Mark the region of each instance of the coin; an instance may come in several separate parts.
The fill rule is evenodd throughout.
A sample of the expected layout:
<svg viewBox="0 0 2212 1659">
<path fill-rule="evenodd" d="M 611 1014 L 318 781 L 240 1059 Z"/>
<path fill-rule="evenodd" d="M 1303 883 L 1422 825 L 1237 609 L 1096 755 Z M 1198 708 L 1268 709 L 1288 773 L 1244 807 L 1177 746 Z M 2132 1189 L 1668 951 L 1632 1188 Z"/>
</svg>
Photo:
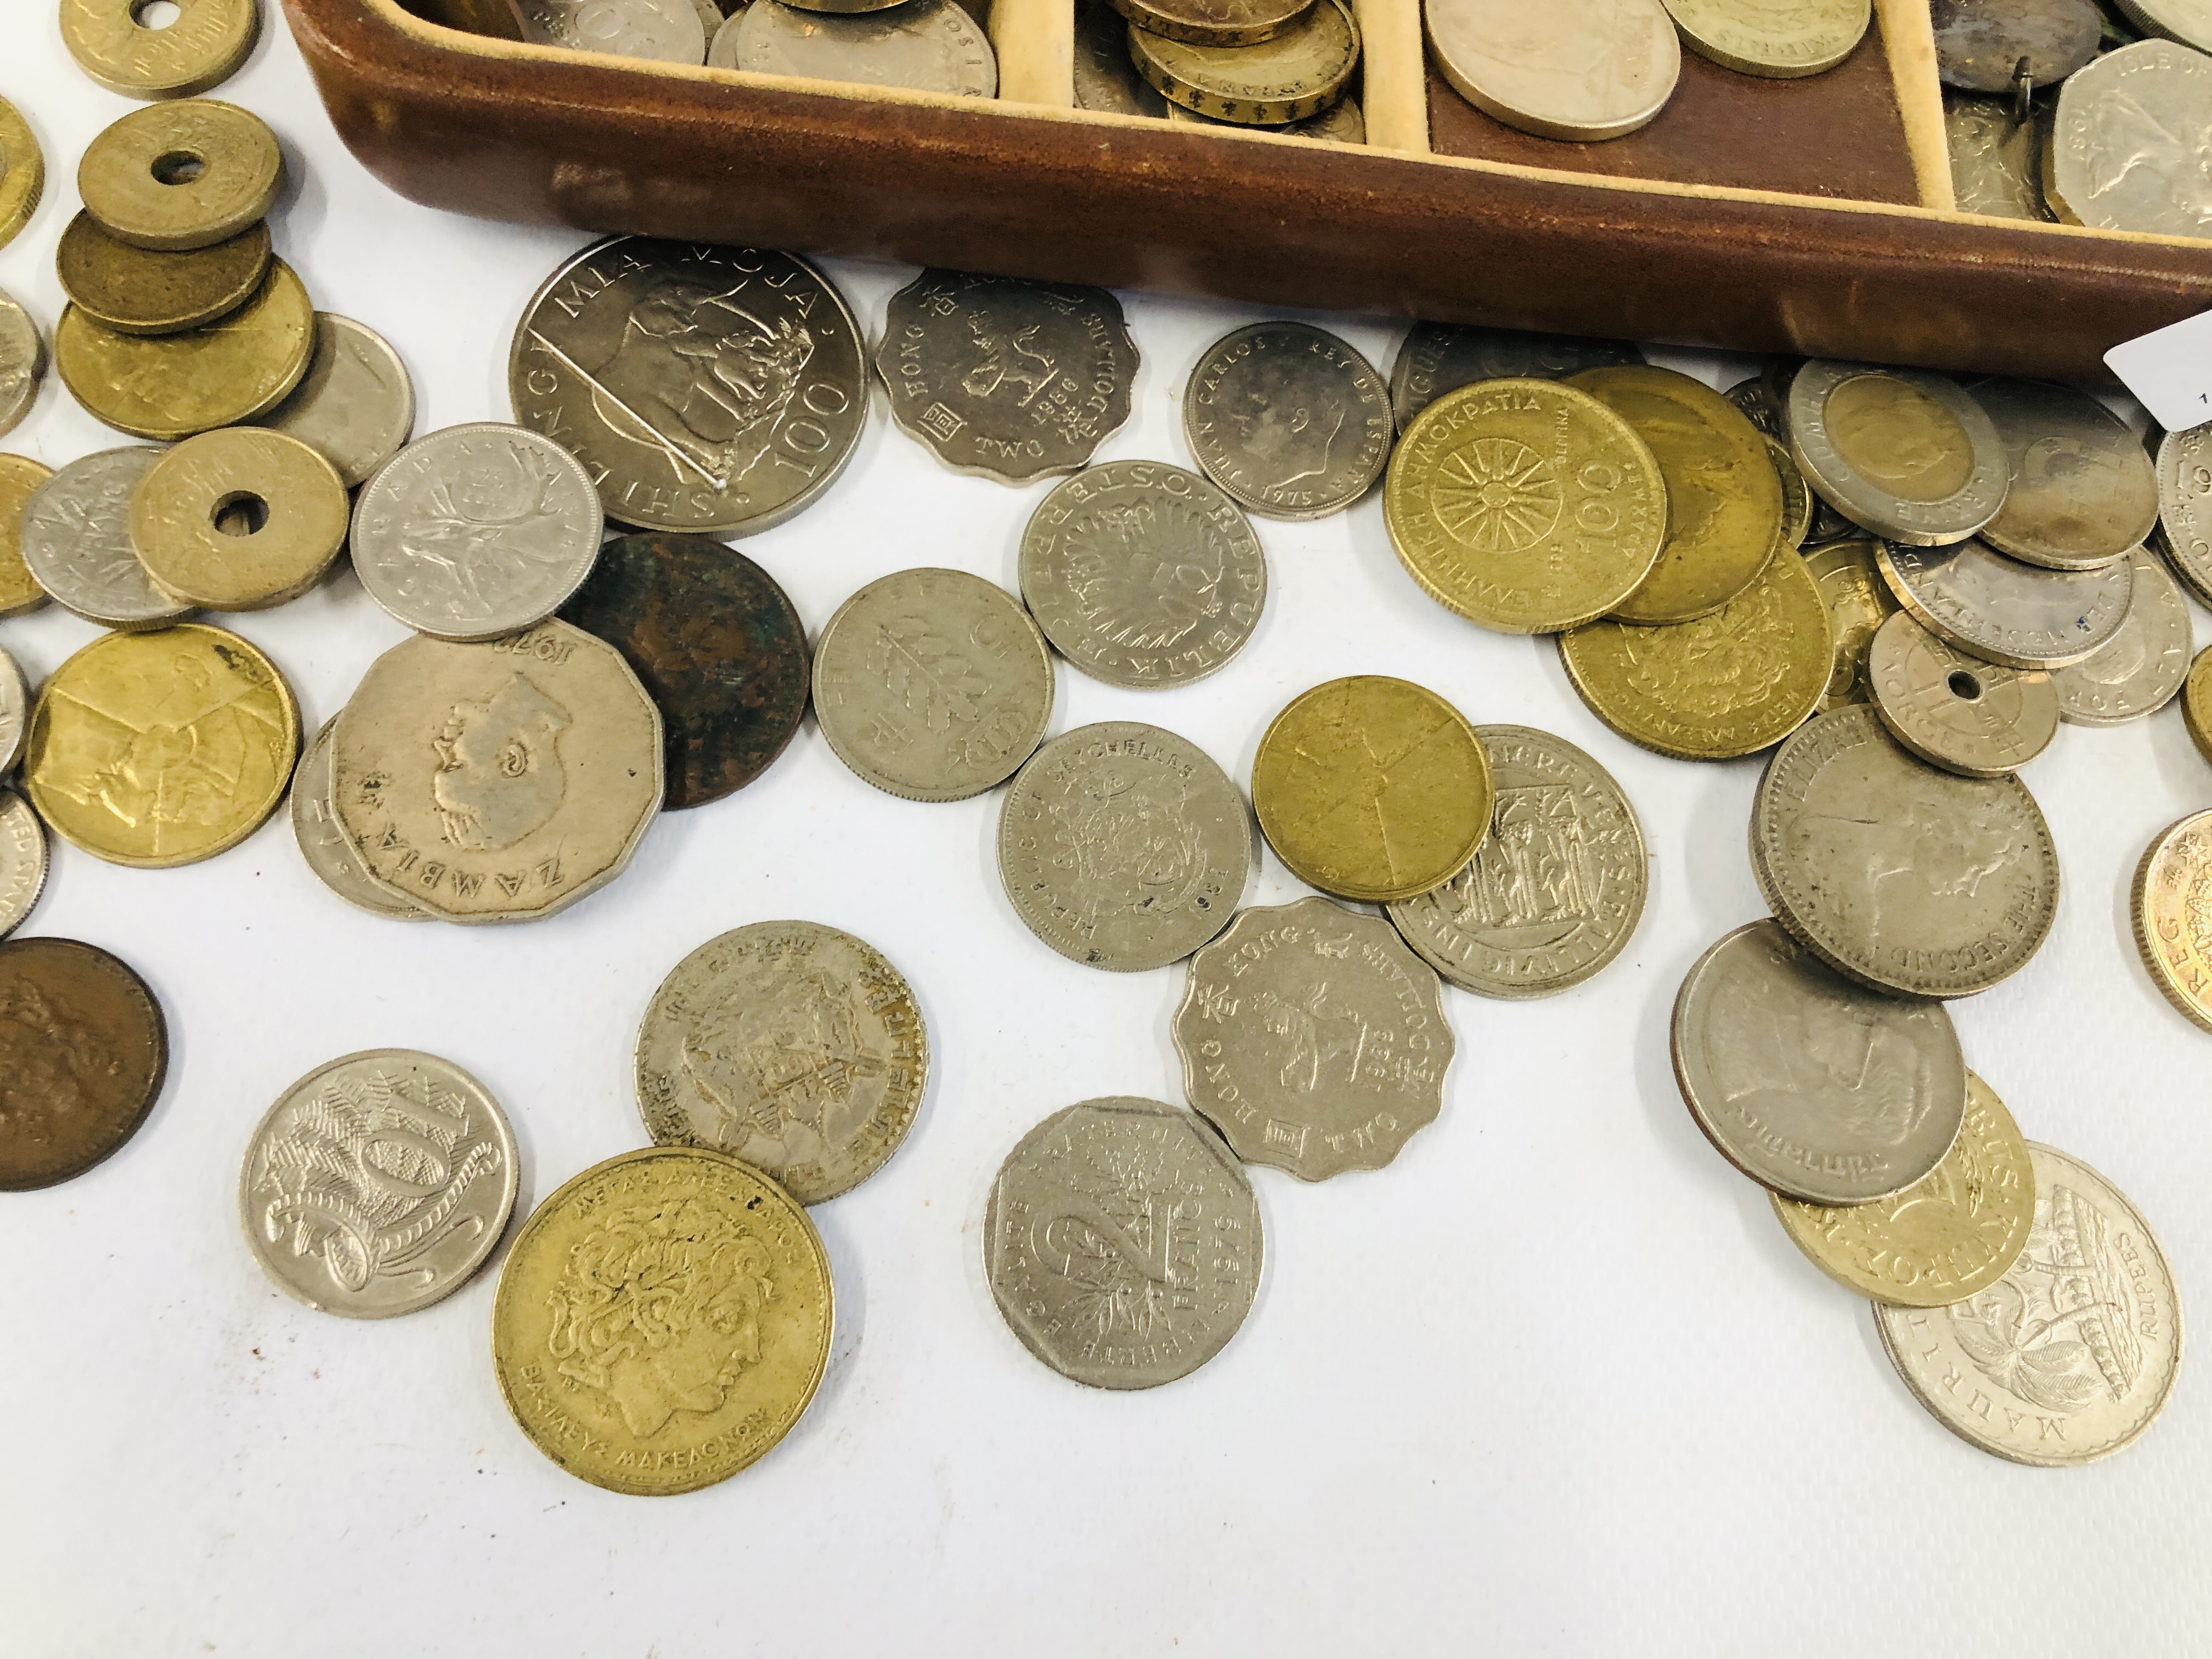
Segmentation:
<svg viewBox="0 0 2212 1659">
<path fill-rule="evenodd" d="M 1872 641 L 1867 662 L 1875 710 L 1901 745 L 1928 763 L 1965 776 L 1985 778 L 2011 775 L 2048 747 L 2059 725 L 2059 695 L 2048 672 L 2014 670 L 1954 652 L 1906 614 L 1899 613 L 1883 623 Z"/>
<path fill-rule="evenodd" d="M 61 39 L 86 76 L 109 91 L 136 99 L 187 98 L 223 82 L 246 62 L 259 34 L 258 0 L 177 0 L 178 15 L 163 28 L 140 23 L 143 0 L 61 0 Z"/>
<path fill-rule="evenodd" d="M 96 946 L 68 939 L 42 937 L 0 942 L 0 1191 L 45 1188 L 78 1176 L 114 1152 L 137 1131 L 160 1095 L 168 1061 L 167 1027 L 160 1005 L 143 980 L 119 959 Z"/>
<path fill-rule="evenodd" d="M 1962 540 L 1990 521 L 2005 504 L 2008 475 L 2005 449 L 1993 423 L 1974 399 L 1949 379 L 1920 371 L 1817 360 L 1806 365 L 1791 381 L 1788 409 L 1793 456 L 1812 488 L 1848 517 L 1887 539 L 1918 546 L 1939 546 Z"/>
<path fill-rule="evenodd" d="M 23 553 L 23 528 L 26 511 L 34 493 L 53 473 L 41 464 L 23 456 L 0 453 L 0 619 L 26 613 L 46 605 L 48 597 L 27 565 Z"/>
<path fill-rule="evenodd" d="M 337 821 L 371 879 L 447 921 L 477 924 L 532 921 L 552 915 L 598 890 L 622 872 L 660 807 L 663 784 L 661 720 L 650 698 L 615 647 L 556 620 L 489 643 L 456 644 L 418 634 L 378 657 L 337 721 L 332 738 L 332 801 Z"/>
<path fill-rule="evenodd" d="M 2022 563 L 1972 539 L 1935 550 L 1883 544 L 1877 552 L 1877 568 L 1893 594 L 1923 626 L 1953 645 L 1985 660 L 2020 668 L 2055 668 L 2081 661 L 2112 639 L 2125 624 L 2133 591 L 2132 563 L 2123 558 L 2086 571 L 2062 572 Z"/>
<path fill-rule="evenodd" d="M 2052 218 L 2040 184 L 2038 123 L 2016 118 L 2010 98 L 1977 96 L 1954 92 L 1945 96 L 1945 130 L 1957 212 L 2043 222 Z"/>
<path fill-rule="evenodd" d="M 269 609 L 296 597 L 322 580 L 345 543 L 349 502 L 339 475 L 320 454 L 294 438 L 255 428 L 219 429 L 191 438 L 159 457 L 143 476 L 131 500 L 131 544 L 157 586 L 187 603 L 219 611 Z"/>
<path fill-rule="evenodd" d="M 1230 1342 L 1251 1310 L 1261 1277 L 1264 1243 L 1261 1212 L 1243 1170 L 1214 1132 L 1189 1113 L 1160 1103 L 1123 1097 L 1092 1099 L 1054 1114 L 1033 1128 L 1010 1152 L 993 1183 L 983 1228 L 984 1268 L 994 1300 L 1012 1333 L 1032 1354 L 1061 1376 L 1092 1387 L 1125 1390 L 1159 1386 L 1194 1372 Z"/>
<path fill-rule="evenodd" d="M 1315 520 L 1342 510 L 1366 493 L 1389 461 L 1394 428 L 1387 386 L 1361 356 L 1337 337 L 1301 323 L 1269 322 L 1247 325 L 1217 342 L 1199 360 L 1184 390 L 1184 434 L 1200 469 L 1241 505 L 1264 516 L 1289 520 Z"/>
<path fill-rule="evenodd" d="M 1360 59 L 1360 31 L 1344 0 L 1314 0 L 1277 33 L 1255 44 L 1220 46 L 1170 39 L 1131 24 L 1127 48 L 1139 74 L 1169 100 L 1214 118 L 1256 125 L 1281 125 L 1317 114 L 1342 96 Z"/>
<path fill-rule="evenodd" d="M 1115 0 L 1115 8 L 1131 24 L 1154 36 L 1227 47 L 1248 46 L 1276 38 L 1297 26 L 1316 0 Z"/>
<path fill-rule="evenodd" d="M 2158 543 L 2174 571 L 2205 603 L 2212 604 L 2212 426 L 2162 434 L 2154 456 L 2160 503 Z"/>
<path fill-rule="evenodd" d="M 1434 692 L 1401 679 L 1366 674 L 1333 680 L 1303 693 L 1282 708 L 1261 740 L 1253 765 L 1252 793 L 1257 817 L 1269 843 L 1293 873 L 1319 889 L 1346 898 L 1380 902 L 1408 898 L 1437 888 L 1462 871 L 1488 834 L 1494 794 L 1484 745 L 1458 710 Z"/>
<path fill-rule="evenodd" d="M 1397 428 L 1403 433 L 1429 404 L 1445 393 L 1478 380 L 1504 378 L 1563 380 L 1589 368 L 1644 362 L 1641 350 L 1631 342 L 1416 321 L 1400 348 L 1393 367 L 1390 385 Z"/>
<path fill-rule="evenodd" d="M 724 1152 L 768 1175 L 802 1204 L 821 1203 L 850 1190 L 884 1167 L 902 1144 L 924 1098 L 929 1065 L 926 1025 L 907 982 L 878 951 L 860 939 L 817 922 L 796 921 L 757 923 L 723 933 L 690 953 L 664 980 L 648 1006 L 635 1048 L 637 1098 L 646 1128 L 660 1145 L 697 1146 Z"/>
<path fill-rule="evenodd" d="M 1426 34 L 1438 67 L 1449 84 L 1473 105 L 1506 125 L 1544 137 L 1586 142 L 1622 137 L 1649 124 L 1669 101 L 1681 71 L 1677 28 L 1659 0 L 1557 0 L 1538 8 L 1514 0 L 1424 0 Z"/>
<path fill-rule="evenodd" d="M 40 202 L 45 179 L 44 157 L 34 135 L 11 103 L 0 98 L 0 246 L 5 246 L 27 224 Z"/>
<path fill-rule="evenodd" d="M 1086 0 L 1077 8 L 1073 51 L 1073 97 L 1075 108 L 1158 118 L 1164 117 L 1170 106 L 1139 74 L 1127 48 L 1127 26 L 1122 15 L 1103 0 Z"/>
<path fill-rule="evenodd" d="M 529 629 L 554 613 L 581 587 L 598 555 L 605 526 L 601 501 L 587 470 L 561 443 L 532 430 L 494 422 L 446 428 L 406 446 L 362 488 L 354 505 L 351 534 L 353 566 L 365 589 L 387 613 L 424 635 L 457 641 L 483 641 Z"/>
<path fill-rule="evenodd" d="M 43 379 L 46 360 L 45 343 L 30 316 L 9 296 L 0 291 L 0 433 L 5 433 L 19 424 L 33 406 Z"/>
<path fill-rule="evenodd" d="M 2181 701 L 2185 726 L 2200 754 L 2212 763 L 2212 647 L 2197 657 L 2185 680 Z"/>
<path fill-rule="evenodd" d="M 331 743 L 336 718 L 325 722 L 307 745 L 293 776 L 289 796 L 289 813 L 295 838 L 309 869 L 339 898 L 370 914 L 397 921 L 428 921 L 428 914 L 410 901 L 383 889 L 368 877 L 337 822 L 332 804 Z"/>
<path fill-rule="evenodd" d="M 1127 422 L 1139 356 L 1118 301 L 1105 289 L 927 270 L 890 299 L 884 333 L 872 360 L 890 394 L 891 412 L 900 427 L 954 470 L 1016 484 L 1083 467 L 1100 444 Z"/>
<path fill-rule="evenodd" d="M 1054 673 L 1045 641 L 1020 605 L 996 586 L 960 571 L 922 568 L 896 573 L 866 586 L 841 605 L 819 635 L 813 670 L 813 700 L 823 734 L 837 757 L 864 781 L 914 801 L 951 801 L 978 794 L 1012 776 L 1043 739 L 1054 701 Z"/>
<path fill-rule="evenodd" d="M 43 890 L 50 866 L 45 832 L 31 807 L 15 792 L 0 788 L 0 939 L 3 939 L 28 916 Z"/>
<path fill-rule="evenodd" d="M 76 181 L 85 212 L 114 239 L 146 250 L 183 252 L 206 247 L 237 236 L 267 216 L 283 177 L 282 152 L 270 129 L 250 112 L 219 100 L 194 99 L 142 108 L 118 119 L 94 137 L 80 161 Z"/>
<path fill-rule="evenodd" d="M 349 489 L 365 483 L 410 440 L 413 428 L 416 403 L 411 379 L 396 351 L 379 334 L 349 318 L 319 311 L 314 315 L 315 343 L 308 368 L 293 392 L 254 422 L 308 444 L 331 464 Z"/>
<path fill-rule="evenodd" d="M 2198 1026 L 2212 1031 L 2212 812 L 2197 812 L 2167 827 L 2151 843 L 2138 863 L 2130 890 L 2133 929 L 2140 956 L 2154 983 L 2179 1012 Z"/>
<path fill-rule="evenodd" d="M 2027 79 L 2037 87 L 2058 83 L 2091 61 L 2099 47 L 2103 20 L 2092 0 L 1934 0 L 1932 15 L 1939 76 L 1948 85 L 1986 93 L 2010 93 L 2025 59 Z"/>
<path fill-rule="evenodd" d="M 1766 78 L 1790 79 L 1817 75 L 1837 66 L 1850 55 L 1867 32 L 1871 18 L 1870 0 L 1806 0 L 1806 3 L 1778 6 L 1758 0 L 1663 0 L 1686 44 L 1702 56 L 1728 69 Z"/>
<path fill-rule="evenodd" d="M 525 40 L 540 45 L 635 59 L 698 65 L 704 63 L 708 44 L 704 22 L 691 0 L 515 0 L 514 9 Z"/>
<path fill-rule="evenodd" d="M 71 462 L 36 486 L 22 511 L 20 536 L 23 564 L 41 589 L 77 616 L 107 627 L 126 629 L 161 629 L 191 614 L 191 607 L 157 587 L 138 559 L 129 536 L 129 505 L 138 482 L 163 452 L 151 447 L 137 447 L 96 453 Z"/>
<path fill-rule="evenodd" d="M 1979 1449 L 2016 1462 L 2046 1467 L 2079 1466 L 2122 1449 L 2148 1428 L 2170 1395 L 2181 1351 L 2180 1311 L 2171 1270 L 2146 1222 L 2121 1194 L 2087 1165 L 2049 1146 L 2028 1142 L 2036 1197 L 2027 1243 L 2010 1270 L 1995 1285 L 1945 1308 L 1925 1310 L 1874 1305 L 1875 1322 L 1885 1349 L 1909 1389 L 1942 1425 Z"/>
<path fill-rule="evenodd" d="M 451 1295 L 483 1267 L 502 1235 L 516 1197 L 519 1176 L 514 1137 L 497 1103 L 477 1079 L 450 1061 L 416 1050 L 389 1048 L 349 1054 L 317 1067 L 286 1090 L 270 1108 L 248 1143 L 240 1181 L 240 1211 L 246 1237 L 258 1261 L 279 1289 L 312 1309 L 349 1318 L 386 1318 L 416 1311 Z"/>
<path fill-rule="evenodd" d="M 239 309 L 261 285 L 270 262 L 270 240 L 266 223 L 257 223 L 230 239 L 193 252 L 166 252 L 141 249 L 109 235 L 88 214 L 79 212 L 64 231 L 55 256 L 59 280 L 69 301 L 93 320 L 118 333 L 165 334 L 201 326 Z"/>
<path fill-rule="evenodd" d="M 1779 545 L 1796 550 L 1802 548 L 1813 522 L 1814 498 L 1784 443 L 1762 432 L 1767 459 L 1776 473 L 1782 494 L 1782 519 L 1778 538 Z"/>
<path fill-rule="evenodd" d="M 2032 794 L 2016 777 L 1968 779 L 1925 765 L 1894 743 L 1872 709 L 1856 705 L 1815 717 L 1786 742 L 1768 763 L 1753 802 L 1751 834 L 1754 875 L 1777 919 L 1827 965 L 1877 989 L 1909 998 L 1954 998 L 1988 989 L 2024 965 L 2046 938 L 2056 917 L 2060 869 L 2047 825 Z"/>
<path fill-rule="evenodd" d="M 1761 432 L 1787 450 L 1788 426 L 1784 410 L 1763 374 L 1751 376 L 1727 388 L 1722 395 Z"/>
<path fill-rule="evenodd" d="M 2139 547 L 2131 556 L 2133 580 L 2131 602 L 2121 629 L 2104 646 L 2080 662 L 2052 671 L 2063 721 L 2087 726 L 2116 726 L 2140 719 L 2165 707 L 2181 690 L 2191 661 L 2193 641 L 2190 611 L 2179 585 L 2155 557 Z"/>
<path fill-rule="evenodd" d="M 717 46 L 726 38 L 732 43 L 722 66 L 747 71 L 833 82 L 902 88 L 988 99 L 998 93 L 998 64 L 986 32 L 956 0 L 915 0 L 860 15 L 836 16 L 793 9 L 775 0 L 752 0 L 717 35 Z"/>
<path fill-rule="evenodd" d="M 520 1230 L 501 1271 L 493 1319 L 493 1361 L 502 1395 L 518 1425 L 541 1452 L 571 1474 L 606 1489 L 640 1496 L 695 1491 L 728 1478 L 771 1450 L 805 1411 L 825 1370 L 836 1322 L 829 1259 L 805 1211 L 766 1178 L 723 1154 L 690 1147 L 652 1147 L 618 1155 L 573 1178 L 542 1203 Z"/>
<path fill-rule="evenodd" d="M 2047 382 L 1995 379 L 1974 384 L 1971 393 L 1990 417 L 2005 447 L 2011 479 L 2002 508 L 1978 533 L 1984 544 L 2017 558 L 2057 569 L 2085 569 L 2125 556 L 2150 534 L 2159 518 L 2158 480 L 2150 458 L 2128 426 L 2094 397 L 2075 388 Z"/>
<path fill-rule="evenodd" d="M 1522 377 L 1471 385 L 1439 397 L 1416 418 L 1391 457 L 1382 502 L 1388 534 L 1402 565 L 1431 599 L 1480 625 L 1509 634 L 1566 629 L 1609 611 L 1644 580 L 1665 540 L 1668 506 L 1660 467 L 1630 424 L 1586 392 Z"/>
<path fill-rule="evenodd" d="M 568 447 L 597 481 L 609 515 L 641 528 L 722 535 L 750 534 L 784 522 L 827 489 L 856 447 L 867 410 L 859 328 L 841 295 L 815 269 L 793 256 L 763 250 L 619 237 L 592 246 L 557 270 L 526 307 L 509 355 L 508 386 L 517 420 Z"/>
<path fill-rule="evenodd" d="M 2113 0 L 2118 10 L 2142 33 L 2170 40 L 2200 52 L 2212 52 L 2212 9 L 2204 0 Z"/>
<path fill-rule="evenodd" d="M 4 649 L 0 649 L 0 776 L 3 776 L 15 768 L 24 749 L 32 706 L 29 686 L 19 665 Z"/>
<path fill-rule="evenodd" d="M 1317 114 L 1280 125 L 1261 125 L 1203 115 L 1180 104 L 1166 104 L 1166 118 L 1171 123 L 1271 134 L 1274 136 L 1316 139 L 1343 143 L 1364 144 L 1367 142 L 1364 117 L 1356 100 L 1346 94 Z"/>
<path fill-rule="evenodd" d="M 2059 91 L 2054 120 L 2044 141 L 2043 184 L 2050 204 L 2063 222 L 2096 228 L 2201 239 L 2212 218 L 2212 184 L 2200 157 L 2197 135 L 2212 127 L 2212 63 L 2202 52 L 2156 39 L 2109 52 L 2067 80 Z"/>
</svg>

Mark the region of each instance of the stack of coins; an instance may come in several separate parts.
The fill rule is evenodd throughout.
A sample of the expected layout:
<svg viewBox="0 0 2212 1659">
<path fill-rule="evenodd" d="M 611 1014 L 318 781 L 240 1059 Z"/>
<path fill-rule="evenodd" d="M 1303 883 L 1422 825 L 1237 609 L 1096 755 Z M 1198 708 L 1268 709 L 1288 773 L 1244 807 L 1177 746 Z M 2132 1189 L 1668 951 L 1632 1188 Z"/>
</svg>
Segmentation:
<svg viewBox="0 0 2212 1659">
<path fill-rule="evenodd" d="M 1121 38 L 1127 59 L 1142 82 L 1165 100 L 1164 112 L 1176 118 L 1191 118 L 1355 143 L 1364 142 L 1364 125 L 1351 93 L 1360 61 L 1361 37 L 1352 8 L 1343 0 L 1233 0 L 1226 5 L 1200 0 L 1112 0 L 1127 25 Z M 1111 32 L 1102 18 L 1079 27 L 1079 56 L 1094 64 L 1105 60 L 1105 72 L 1079 76 L 1079 93 L 1087 84 L 1112 107 L 1121 76 L 1098 31 Z"/>
</svg>

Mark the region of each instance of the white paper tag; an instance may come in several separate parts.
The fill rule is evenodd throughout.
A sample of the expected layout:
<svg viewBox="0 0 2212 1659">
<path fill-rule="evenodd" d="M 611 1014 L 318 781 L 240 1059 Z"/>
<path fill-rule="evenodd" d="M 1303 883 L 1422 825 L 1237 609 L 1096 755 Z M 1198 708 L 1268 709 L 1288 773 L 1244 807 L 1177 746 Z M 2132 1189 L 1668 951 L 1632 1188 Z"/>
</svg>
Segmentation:
<svg viewBox="0 0 2212 1659">
<path fill-rule="evenodd" d="M 2118 345 L 2106 354 L 2105 362 L 2157 422 L 2166 431 L 2182 431 L 2212 422 L 2212 312 L 2208 312 Z"/>
</svg>

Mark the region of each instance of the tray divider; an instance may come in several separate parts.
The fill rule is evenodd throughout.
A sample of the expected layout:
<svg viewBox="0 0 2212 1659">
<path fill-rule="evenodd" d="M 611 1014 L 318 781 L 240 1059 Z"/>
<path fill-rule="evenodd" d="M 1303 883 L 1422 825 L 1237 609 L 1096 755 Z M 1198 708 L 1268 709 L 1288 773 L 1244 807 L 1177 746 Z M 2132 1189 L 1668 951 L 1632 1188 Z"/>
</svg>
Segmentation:
<svg viewBox="0 0 2212 1659">
<path fill-rule="evenodd" d="M 1074 0 L 991 0 L 988 31 L 999 65 L 999 100 L 1070 109 L 1073 105 L 1073 71 L 1074 27 Z"/>
<path fill-rule="evenodd" d="M 1362 109 L 1369 146 L 1426 155 L 1431 149 L 1422 0 L 1352 0 L 1362 37 Z"/>
<path fill-rule="evenodd" d="M 1933 33 L 1931 9 L 1925 0 L 1874 0 L 1922 206 L 1945 211 L 1955 211 L 1955 198 Z"/>
</svg>

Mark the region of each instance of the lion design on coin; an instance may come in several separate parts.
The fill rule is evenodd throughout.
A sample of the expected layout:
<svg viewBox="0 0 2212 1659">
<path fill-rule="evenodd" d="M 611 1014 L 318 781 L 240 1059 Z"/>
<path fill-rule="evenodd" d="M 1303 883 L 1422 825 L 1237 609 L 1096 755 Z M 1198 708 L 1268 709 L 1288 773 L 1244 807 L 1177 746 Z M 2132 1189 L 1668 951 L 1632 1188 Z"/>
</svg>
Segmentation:
<svg viewBox="0 0 2212 1659">
<path fill-rule="evenodd" d="M 782 964 L 760 964 L 732 978 L 683 1034 L 682 1063 L 686 1078 L 717 1114 L 714 1145 L 769 1171 L 830 1162 L 842 1146 L 848 1133 L 837 1120 L 848 1113 L 862 1083 L 888 1074 L 886 1057 L 868 1051 L 859 1024 L 861 1000 L 843 976 L 817 967 L 794 972 Z"/>
<path fill-rule="evenodd" d="M 485 702 L 457 702 L 438 735 L 430 741 L 439 763 L 431 778 L 431 791 L 446 841 L 465 851 L 495 851 L 512 846 L 548 823 L 566 799 L 566 776 L 557 750 L 561 735 L 573 722 L 567 710 L 519 672 Z"/>
</svg>

